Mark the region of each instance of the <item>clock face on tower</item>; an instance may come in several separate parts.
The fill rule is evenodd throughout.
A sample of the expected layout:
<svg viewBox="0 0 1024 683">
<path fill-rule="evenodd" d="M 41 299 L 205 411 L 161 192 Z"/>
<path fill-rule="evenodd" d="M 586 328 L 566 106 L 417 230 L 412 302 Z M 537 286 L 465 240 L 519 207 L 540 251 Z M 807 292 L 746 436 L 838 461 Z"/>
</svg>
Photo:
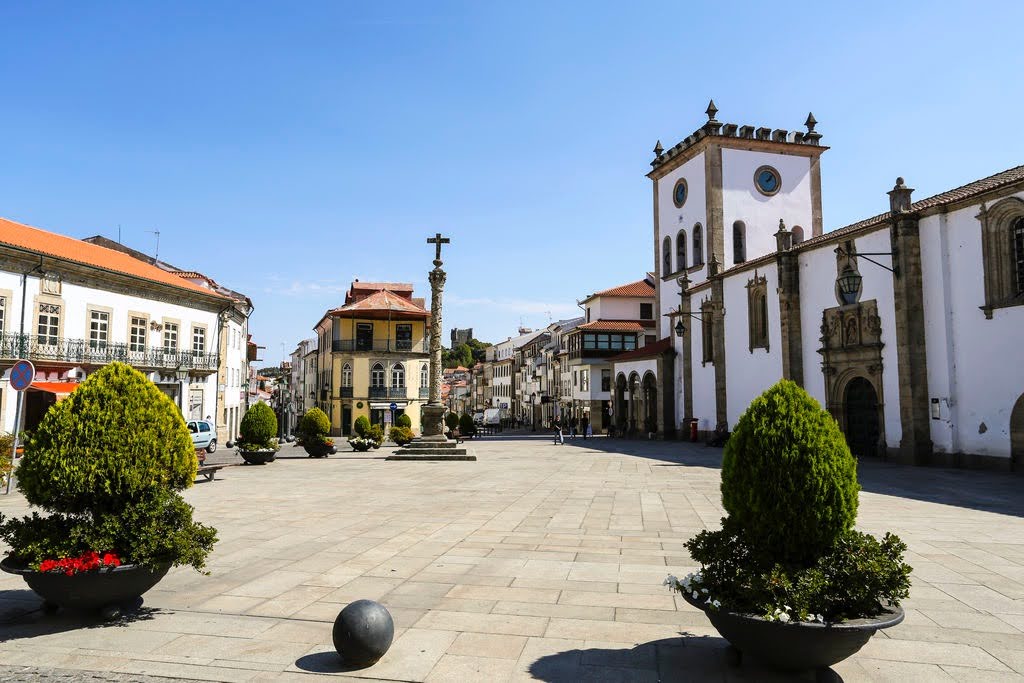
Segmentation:
<svg viewBox="0 0 1024 683">
<path fill-rule="evenodd" d="M 685 179 L 681 178 L 676 181 L 673 191 L 673 196 L 672 194 L 674 205 L 678 208 L 682 208 L 686 200 L 688 191 Z"/>
<path fill-rule="evenodd" d="M 755 171 L 754 178 L 755 185 L 760 193 L 769 196 L 776 194 L 781 187 L 781 178 L 777 170 L 770 166 L 761 166 Z"/>
</svg>

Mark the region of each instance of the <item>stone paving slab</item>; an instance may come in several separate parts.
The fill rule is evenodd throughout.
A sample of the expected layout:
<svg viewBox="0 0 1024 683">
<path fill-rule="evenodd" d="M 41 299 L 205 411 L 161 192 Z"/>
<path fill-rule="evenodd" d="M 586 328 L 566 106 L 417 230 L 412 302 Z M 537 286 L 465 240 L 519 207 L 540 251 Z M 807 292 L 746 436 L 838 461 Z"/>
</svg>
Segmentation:
<svg viewBox="0 0 1024 683">
<path fill-rule="evenodd" d="M 750 661 L 735 669 L 728 666 L 724 643 L 702 614 L 661 587 L 664 576 L 694 570 L 683 544 L 694 532 L 719 524 L 719 450 L 684 443 L 586 439 L 555 448 L 545 436 L 517 435 L 474 441 L 478 462 L 386 462 L 386 450 L 313 459 L 288 445 L 271 465 L 227 467 L 215 481 L 200 483 L 185 493 L 199 520 L 217 526 L 220 537 L 206 576 L 176 568 L 147 596 L 143 610 L 114 625 L 77 613 L 43 616 L 38 598 L 16 576 L 0 576 L 0 682 L 5 681 L 344 681 L 742 681 L 813 680 L 767 672 Z M 909 468 L 869 461 L 861 464 L 860 528 L 878 534 L 890 529 L 905 538 L 915 573 L 905 624 L 877 635 L 861 653 L 834 668 L 844 681 L 923 680 L 997 681 L 1024 680 L 1024 498 L 1021 477 L 965 471 Z M 378 599 L 390 608 L 396 622 L 396 642 L 377 666 L 346 670 L 330 645 L 333 619 L 344 605 L 357 598 Z M 0 499 L 0 512 L 19 515 L 27 509 L 20 495 Z M 222 448 L 212 459 L 234 463 L 235 453 Z"/>
</svg>

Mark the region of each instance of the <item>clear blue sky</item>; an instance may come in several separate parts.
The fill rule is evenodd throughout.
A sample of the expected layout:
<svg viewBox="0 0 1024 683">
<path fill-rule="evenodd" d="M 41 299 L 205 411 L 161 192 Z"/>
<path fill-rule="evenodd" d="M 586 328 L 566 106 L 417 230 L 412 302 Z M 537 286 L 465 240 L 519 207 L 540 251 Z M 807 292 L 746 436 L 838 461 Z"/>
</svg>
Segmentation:
<svg viewBox="0 0 1024 683">
<path fill-rule="evenodd" d="M 1024 162 L 1024 51 L 1020 50 L 1024 2 L 813 3 L 516 3 L 8 2 L 0 5 L 0 215 L 77 237 L 101 233 L 151 253 L 159 229 L 161 259 L 199 270 L 253 297 L 256 307 L 251 327 L 269 365 L 305 337 L 325 310 L 339 303 L 351 279 L 412 281 L 424 296 L 432 251 L 423 240 L 438 230 L 452 236 L 444 327 L 473 326 L 479 339 L 494 341 L 514 334 L 520 320 L 535 327 L 576 312 L 574 301 L 598 289 L 638 279 L 653 266 L 650 181 L 644 177 L 656 138 L 669 147 L 703 124 L 707 99 L 714 97 L 724 121 L 798 130 L 811 109 L 829 147 L 822 161 L 825 227 L 829 230 L 884 210 L 895 177 L 903 174 L 920 198 Z"/>
</svg>

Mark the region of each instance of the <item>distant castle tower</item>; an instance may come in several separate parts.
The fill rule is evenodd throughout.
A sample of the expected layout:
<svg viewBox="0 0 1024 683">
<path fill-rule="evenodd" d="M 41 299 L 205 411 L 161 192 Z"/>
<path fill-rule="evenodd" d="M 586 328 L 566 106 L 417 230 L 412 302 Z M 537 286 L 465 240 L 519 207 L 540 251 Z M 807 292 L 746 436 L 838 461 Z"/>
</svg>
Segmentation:
<svg viewBox="0 0 1024 683">
<path fill-rule="evenodd" d="M 473 337 L 473 328 L 467 328 L 461 329 L 457 328 L 453 328 L 450 333 L 451 343 L 451 348 L 454 348 L 460 344 L 467 344 Z"/>
</svg>

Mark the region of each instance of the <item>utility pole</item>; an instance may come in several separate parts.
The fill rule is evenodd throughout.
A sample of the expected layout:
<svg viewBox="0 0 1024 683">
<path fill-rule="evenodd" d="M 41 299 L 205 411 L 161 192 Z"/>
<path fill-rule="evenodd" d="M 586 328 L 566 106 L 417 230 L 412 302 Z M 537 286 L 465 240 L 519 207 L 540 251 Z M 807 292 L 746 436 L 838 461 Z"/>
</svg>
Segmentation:
<svg viewBox="0 0 1024 683">
<path fill-rule="evenodd" d="M 153 230 L 151 231 L 146 231 L 147 233 L 154 234 L 156 238 L 156 248 L 153 261 L 154 265 L 158 260 L 159 248 L 160 234 L 161 234 L 159 230 Z"/>
</svg>

